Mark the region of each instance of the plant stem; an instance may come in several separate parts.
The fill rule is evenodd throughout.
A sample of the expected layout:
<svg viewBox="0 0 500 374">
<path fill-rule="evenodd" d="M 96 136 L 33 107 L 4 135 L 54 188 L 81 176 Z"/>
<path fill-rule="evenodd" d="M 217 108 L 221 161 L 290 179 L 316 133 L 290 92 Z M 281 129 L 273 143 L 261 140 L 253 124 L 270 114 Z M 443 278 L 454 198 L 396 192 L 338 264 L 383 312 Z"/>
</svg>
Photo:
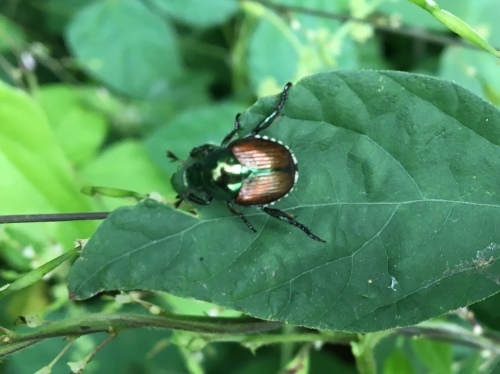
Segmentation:
<svg viewBox="0 0 500 374">
<path fill-rule="evenodd" d="M 111 329 L 118 332 L 127 329 L 143 327 L 151 327 L 167 329 L 176 329 L 211 334 L 227 334 L 231 335 L 259 333 L 273 330 L 282 325 L 277 322 L 270 322 L 247 317 L 240 318 L 220 317 L 182 316 L 173 315 L 165 316 L 156 316 L 132 314 L 113 314 L 99 313 L 52 323 L 35 332 L 26 334 L 17 334 L 11 337 L 8 342 L 0 342 L 0 358 L 46 339 L 55 337 L 78 336 L 100 332 L 107 332 Z"/>
</svg>

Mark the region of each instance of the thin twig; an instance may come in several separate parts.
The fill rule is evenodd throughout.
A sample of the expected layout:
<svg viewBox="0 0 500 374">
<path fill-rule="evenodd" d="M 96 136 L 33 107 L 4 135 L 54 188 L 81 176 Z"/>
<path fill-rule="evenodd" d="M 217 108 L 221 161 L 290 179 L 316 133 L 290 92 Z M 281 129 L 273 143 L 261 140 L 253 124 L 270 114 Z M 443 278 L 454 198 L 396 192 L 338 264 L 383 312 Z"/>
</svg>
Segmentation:
<svg viewBox="0 0 500 374">
<path fill-rule="evenodd" d="M 406 36 L 417 39 L 421 39 L 434 44 L 458 46 L 466 48 L 481 50 L 477 47 L 460 39 L 450 37 L 431 34 L 419 28 L 414 28 L 395 26 L 378 23 L 375 19 L 365 19 L 353 17 L 352 16 L 312 9 L 299 6 L 291 6 L 278 4 L 265 0 L 239 0 L 243 2 L 248 1 L 258 3 L 265 7 L 281 13 L 289 13 L 291 12 L 305 14 L 321 18 L 340 20 L 340 21 L 361 23 L 370 25 L 375 29 Z"/>
<path fill-rule="evenodd" d="M 484 333 L 478 334 L 473 331 L 465 328 L 453 323 L 440 321 L 427 321 L 419 324 L 419 325 L 396 329 L 395 332 L 403 335 L 421 337 L 429 339 L 447 342 L 453 344 L 471 347 L 478 349 L 489 350 L 496 355 L 500 355 L 500 335 L 493 331 L 488 331 Z"/>
<path fill-rule="evenodd" d="M 34 214 L 12 215 L 6 215 L 0 216 L 0 224 L 15 223 L 23 223 L 46 222 L 71 221 L 86 220 L 101 220 L 106 218 L 111 212 L 90 212 L 86 213 L 71 213 L 49 214 Z"/>
</svg>

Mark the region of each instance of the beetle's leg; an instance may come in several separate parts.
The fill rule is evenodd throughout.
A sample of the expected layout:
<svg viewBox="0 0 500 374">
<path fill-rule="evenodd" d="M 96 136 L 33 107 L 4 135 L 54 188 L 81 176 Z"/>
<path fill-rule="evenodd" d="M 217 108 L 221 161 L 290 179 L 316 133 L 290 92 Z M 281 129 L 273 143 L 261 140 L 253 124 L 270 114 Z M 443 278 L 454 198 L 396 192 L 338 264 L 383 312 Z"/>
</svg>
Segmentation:
<svg viewBox="0 0 500 374">
<path fill-rule="evenodd" d="M 182 203 L 184 199 L 185 198 L 181 198 L 178 194 L 176 197 L 177 199 L 174 204 L 175 209 L 179 208 L 179 207 Z"/>
<path fill-rule="evenodd" d="M 236 116 L 234 125 L 234 129 L 227 135 L 226 135 L 221 144 L 221 147 L 225 148 L 230 141 L 231 141 L 235 134 L 239 131 L 240 125 L 240 119 L 241 113 L 238 113 Z"/>
<path fill-rule="evenodd" d="M 202 205 L 208 205 L 212 202 L 213 198 L 208 196 L 202 197 L 196 195 L 192 193 L 186 193 L 188 194 L 178 195 L 175 197 L 179 200 L 177 200 L 174 205 L 176 209 L 177 208 L 181 205 L 184 200 L 188 200 L 197 204 Z"/>
<path fill-rule="evenodd" d="M 279 115 L 286 101 L 288 90 L 292 87 L 292 83 L 288 82 L 285 86 L 281 94 L 281 98 L 278 104 L 271 114 L 269 115 L 259 124 L 256 127 L 249 135 L 251 136 L 255 135 L 269 127 Z"/>
<path fill-rule="evenodd" d="M 174 154 L 170 151 L 167 151 L 167 157 L 171 159 L 171 162 L 181 162 L 181 160 Z"/>
<path fill-rule="evenodd" d="M 280 210 L 267 207 L 260 207 L 263 211 L 273 217 L 286 222 L 299 228 L 311 238 L 317 241 L 324 243 L 327 242 L 313 234 L 307 227 L 297 221 L 292 217 L 284 212 L 280 211 Z"/>
<path fill-rule="evenodd" d="M 196 195 L 192 193 L 188 193 L 185 197 L 184 195 L 183 198 L 200 205 L 208 205 L 212 202 L 213 198 L 208 196 L 202 197 Z"/>
<path fill-rule="evenodd" d="M 228 200 L 227 205 L 229 209 L 232 213 L 240 218 L 246 225 L 251 231 L 256 232 L 255 228 L 251 225 L 241 212 L 240 212 L 234 208 L 234 207 L 230 201 L 229 202 Z"/>
</svg>

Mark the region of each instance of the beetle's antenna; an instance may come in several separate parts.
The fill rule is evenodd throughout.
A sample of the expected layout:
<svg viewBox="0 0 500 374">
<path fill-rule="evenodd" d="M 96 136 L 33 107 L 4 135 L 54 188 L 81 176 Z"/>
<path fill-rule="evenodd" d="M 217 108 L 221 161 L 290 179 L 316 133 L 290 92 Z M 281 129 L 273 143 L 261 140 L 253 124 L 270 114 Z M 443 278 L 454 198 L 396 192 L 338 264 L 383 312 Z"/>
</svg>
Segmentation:
<svg viewBox="0 0 500 374">
<path fill-rule="evenodd" d="M 181 162 L 181 160 L 174 154 L 170 151 L 167 150 L 166 155 L 167 153 L 167 157 L 171 159 L 171 162 Z"/>
<path fill-rule="evenodd" d="M 178 162 L 182 164 L 184 166 L 186 166 L 186 161 L 184 160 L 182 160 L 170 151 L 167 151 L 167 156 L 171 161 L 172 162 Z"/>
<path fill-rule="evenodd" d="M 264 130 L 269 127 L 280 114 L 283 107 L 285 103 L 287 98 L 288 90 L 292 87 L 292 83 L 288 82 L 285 86 L 281 94 L 280 100 L 278 104 L 272 113 L 263 120 L 248 136 L 253 136 Z"/>
</svg>

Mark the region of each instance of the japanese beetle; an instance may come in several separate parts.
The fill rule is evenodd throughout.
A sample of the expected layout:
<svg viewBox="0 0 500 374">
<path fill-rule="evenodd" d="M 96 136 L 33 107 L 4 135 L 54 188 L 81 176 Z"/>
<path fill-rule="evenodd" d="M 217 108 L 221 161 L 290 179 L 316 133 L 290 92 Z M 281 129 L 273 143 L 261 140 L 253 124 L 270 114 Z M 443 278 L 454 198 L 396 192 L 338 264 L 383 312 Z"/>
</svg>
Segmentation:
<svg viewBox="0 0 500 374">
<path fill-rule="evenodd" d="M 209 144 L 202 145 L 191 150 L 189 157 L 186 161 L 182 161 L 171 152 L 166 152 L 169 158 L 180 163 L 179 170 L 172 175 L 171 182 L 174 189 L 178 194 L 175 208 L 179 207 L 183 200 L 188 200 L 197 204 L 208 205 L 214 200 L 225 201 L 230 211 L 241 219 L 251 231 L 257 232 L 241 212 L 236 209 L 234 205 L 247 206 L 254 206 L 275 218 L 282 220 L 299 228 L 311 238 L 321 242 L 326 242 L 315 235 L 305 226 L 286 213 L 268 206 L 289 194 L 298 179 L 298 168 L 296 158 L 287 146 L 276 140 L 258 134 L 270 126 L 280 114 L 286 100 L 288 91 L 293 84 L 287 83 L 283 89 L 280 100 L 276 108 L 246 136 L 240 139 L 232 140 L 240 128 L 240 113 L 236 116 L 234 128 L 223 140 L 220 146 Z"/>
</svg>

